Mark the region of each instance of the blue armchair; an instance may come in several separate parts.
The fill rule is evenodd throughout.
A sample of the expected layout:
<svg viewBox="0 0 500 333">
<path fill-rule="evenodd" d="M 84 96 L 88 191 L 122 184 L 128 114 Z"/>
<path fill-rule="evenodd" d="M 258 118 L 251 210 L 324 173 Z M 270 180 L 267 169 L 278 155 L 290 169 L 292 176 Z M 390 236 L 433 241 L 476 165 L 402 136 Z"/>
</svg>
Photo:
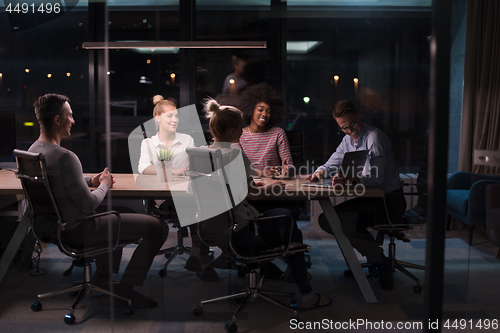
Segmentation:
<svg viewBox="0 0 500 333">
<path fill-rule="evenodd" d="M 486 226 L 486 221 L 485 202 L 486 186 L 491 184 L 500 183 L 500 176 L 496 176 L 465 172 L 455 172 L 448 178 L 447 185 L 447 203 L 448 225 L 450 225 L 451 217 L 453 217 L 468 225 L 468 244 L 472 245 L 473 230 L 475 226 Z"/>
</svg>

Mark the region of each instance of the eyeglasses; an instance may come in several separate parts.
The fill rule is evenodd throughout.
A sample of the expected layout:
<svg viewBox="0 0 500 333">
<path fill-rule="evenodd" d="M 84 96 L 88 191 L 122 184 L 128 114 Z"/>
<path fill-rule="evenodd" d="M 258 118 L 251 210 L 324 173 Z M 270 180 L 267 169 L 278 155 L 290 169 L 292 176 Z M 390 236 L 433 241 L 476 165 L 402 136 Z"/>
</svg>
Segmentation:
<svg viewBox="0 0 500 333">
<path fill-rule="evenodd" d="M 343 131 L 345 131 L 350 128 L 351 128 L 357 124 L 357 122 L 353 121 L 355 122 L 352 122 L 342 127 L 339 126 L 339 129 Z"/>
</svg>

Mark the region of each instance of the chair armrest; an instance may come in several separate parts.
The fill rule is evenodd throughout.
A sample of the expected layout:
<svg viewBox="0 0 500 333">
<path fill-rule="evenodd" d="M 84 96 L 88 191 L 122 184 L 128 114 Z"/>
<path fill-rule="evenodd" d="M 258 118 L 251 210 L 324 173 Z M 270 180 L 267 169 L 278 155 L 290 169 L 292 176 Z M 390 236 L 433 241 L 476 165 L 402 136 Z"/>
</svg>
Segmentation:
<svg viewBox="0 0 500 333">
<path fill-rule="evenodd" d="M 486 189 L 488 185 L 496 184 L 500 184 L 500 181 L 486 180 L 481 180 L 474 183 L 470 190 L 468 203 L 469 207 L 471 213 L 484 213 L 486 210 L 486 204 L 485 206 L 486 198 Z"/>
<path fill-rule="evenodd" d="M 211 177 L 212 175 L 210 174 L 198 172 L 196 171 L 188 170 L 184 173 L 188 176 L 195 177 L 199 177 L 203 176 L 207 177 Z"/>
<path fill-rule="evenodd" d="M 89 256 L 107 252 L 114 251 L 120 244 L 121 217 L 119 212 L 115 211 L 109 211 L 101 213 L 94 214 L 77 219 L 71 220 L 66 222 L 61 225 L 62 229 L 60 227 L 58 230 L 58 235 L 57 235 L 60 248 L 68 255 L 72 256 L 77 255 L 85 254 Z M 94 251 L 72 251 L 67 248 L 62 241 L 61 236 L 61 230 L 64 231 L 64 227 L 68 224 L 82 221 L 90 218 L 94 218 L 108 215 L 115 215 L 118 219 L 118 224 L 116 242 L 110 246 L 103 248 L 98 249 Z"/>
<path fill-rule="evenodd" d="M 488 212 L 493 209 L 497 209 L 500 208 L 500 183 L 498 184 L 489 184 L 486 188 L 486 212 Z"/>
<path fill-rule="evenodd" d="M 230 228 L 229 237 L 229 244 L 231 251 L 239 257 L 246 260 L 254 260 L 271 256 L 269 255 L 275 256 L 275 253 L 252 256 L 244 255 L 236 249 L 233 243 L 233 235 L 238 232 L 240 232 L 245 228 L 251 228 L 253 223 L 255 236 L 257 237 L 261 231 L 259 229 L 259 225 L 267 226 L 271 223 L 277 223 L 282 220 L 284 224 L 277 227 L 282 227 L 285 229 L 279 229 L 283 236 L 281 244 L 272 245 L 268 246 L 269 249 L 273 249 L 277 246 L 285 246 L 281 252 L 280 255 L 284 257 L 290 252 L 291 239 L 294 221 L 290 216 L 284 215 L 279 215 L 281 216 L 265 217 L 236 223 Z"/>
</svg>

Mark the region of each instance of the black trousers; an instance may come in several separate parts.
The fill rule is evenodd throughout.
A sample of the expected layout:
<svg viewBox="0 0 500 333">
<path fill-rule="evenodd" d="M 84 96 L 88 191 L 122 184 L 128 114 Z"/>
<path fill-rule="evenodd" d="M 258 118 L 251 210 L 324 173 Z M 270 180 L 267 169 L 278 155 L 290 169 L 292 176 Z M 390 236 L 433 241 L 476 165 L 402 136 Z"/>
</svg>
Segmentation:
<svg viewBox="0 0 500 333">
<path fill-rule="evenodd" d="M 406 209 L 406 202 L 402 190 L 398 190 L 385 195 L 385 199 L 387 208 L 387 214 L 385 206 L 383 198 L 358 197 L 344 202 L 335 206 L 335 210 L 342 225 L 343 230 L 354 248 L 360 253 L 367 258 L 368 262 L 376 263 L 382 261 L 383 255 L 383 250 L 372 235 L 366 228 L 374 226 L 378 224 L 384 224 L 388 222 L 387 217 L 388 214 L 392 223 L 401 223 L 403 215 Z M 322 212 L 318 221 L 321 228 L 328 233 L 333 234 L 333 232 L 323 213 Z"/>
<path fill-rule="evenodd" d="M 143 239 L 138 245 L 133 254 L 125 270 L 121 281 L 131 285 L 142 286 L 152 263 L 156 255 L 163 245 L 168 235 L 168 225 L 162 220 L 156 217 L 148 215 L 127 213 L 120 214 L 121 218 L 119 237 L 120 242 L 125 241 L 133 242 L 141 238 Z M 84 220 L 77 228 L 64 232 L 63 237 L 63 241 L 68 244 L 78 248 L 107 245 L 108 243 L 108 225 L 111 225 L 112 237 L 112 241 L 115 242 L 118 235 L 118 220 L 115 215 L 111 215 L 98 218 Z M 96 264 L 98 271 L 106 273 L 110 266 L 107 253 L 96 257 Z M 118 273 L 120 263 L 123 249 L 119 248 L 112 253 L 112 269 L 114 273 Z"/>
</svg>

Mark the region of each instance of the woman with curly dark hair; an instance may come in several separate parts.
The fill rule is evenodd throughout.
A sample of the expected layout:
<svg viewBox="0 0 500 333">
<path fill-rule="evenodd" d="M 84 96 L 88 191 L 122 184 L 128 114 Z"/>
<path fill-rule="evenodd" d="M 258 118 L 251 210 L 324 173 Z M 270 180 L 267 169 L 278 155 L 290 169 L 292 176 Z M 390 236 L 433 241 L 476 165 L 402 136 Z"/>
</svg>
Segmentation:
<svg viewBox="0 0 500 333">
<path fill-rule="evenodd" d="M 275 90 L 265 82 L 247 87 L 239 96 L 239 108 L 243 114 L 243 122 L 248 125 L 244 127 L 239 143 L 236 143 L 232 148 L 240 148 L 248 157 L 252 163 L 258 175 L 269 177 L 277 176 L 279 172 L 279 166 L 283 167 L 281 175 L 286 175 L 286 171 L 293 167 L 293 163 L 289 143 L 284 130 L 279 127 L 275 127 L 280 121 L 284 114 L 283 105 L 283 100 L 276 90 Z"/>
</svg>

